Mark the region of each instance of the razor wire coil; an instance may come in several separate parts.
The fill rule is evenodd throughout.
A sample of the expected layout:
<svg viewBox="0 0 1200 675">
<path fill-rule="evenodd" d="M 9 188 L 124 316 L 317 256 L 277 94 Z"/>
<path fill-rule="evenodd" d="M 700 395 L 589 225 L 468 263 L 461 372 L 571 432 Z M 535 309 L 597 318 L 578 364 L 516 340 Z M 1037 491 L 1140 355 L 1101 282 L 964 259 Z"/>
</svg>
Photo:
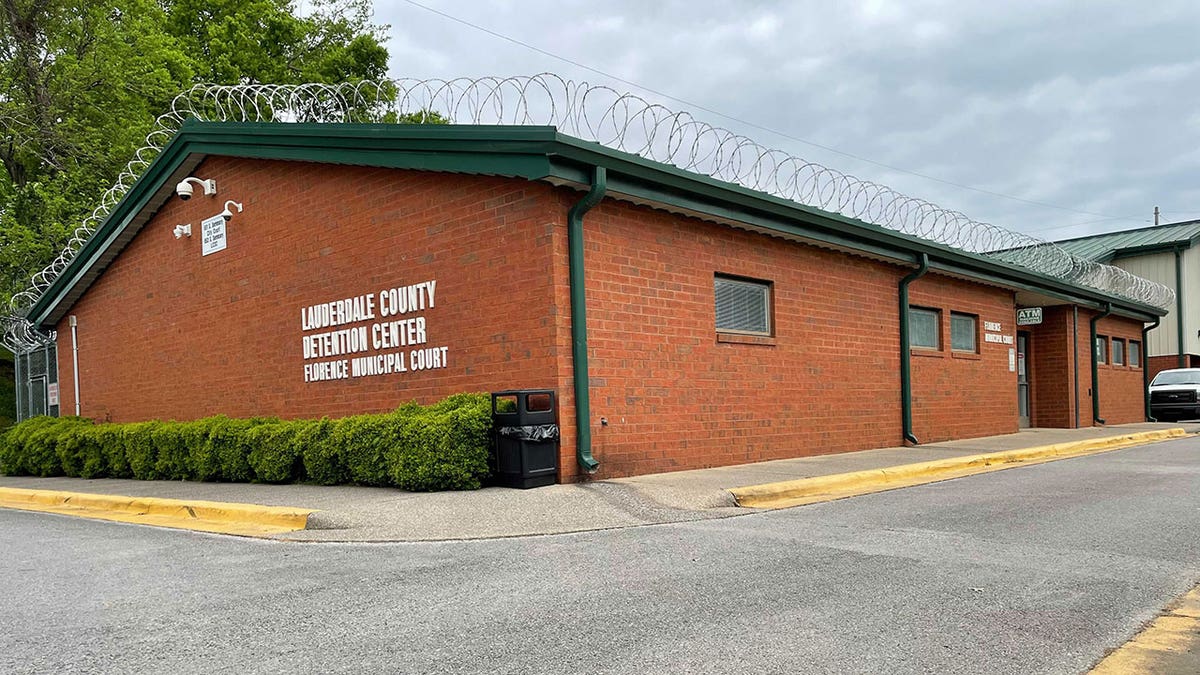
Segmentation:
<svg viewBox="0 0 1200 675">
<path fill-rule="evenodd" d="M 159 117 L 144 143 L 55 259 L 32 277 L 29 287 L 12 298 L 6 316 L 0 315 L 3 344 L 19 353 L 42 346 L 53 337 L 37 330 L 24 318 L 36 301 L 65 270 L 75 255 L 187 119 L 234 122 L 379 122 L 401 118 L 420 122 L 435 113 L 453 124 L 549 125 L 566 134 L 666 164 L 976 254 L 980 254 L 1045 275 L 1155 307 L 1169 308 L 1176 294 L 1171 289 L 1113 266 L 1082 259 L 1057 245 L 1026 234 L 974 220 L 964 214 L 760 144 L 751 139 L 626 92 L 543 73 L 535 76 L 379 81 L 333 84 L 266 85 L 196 85 L 175 97 L 169 110 Z"/>
</svg>

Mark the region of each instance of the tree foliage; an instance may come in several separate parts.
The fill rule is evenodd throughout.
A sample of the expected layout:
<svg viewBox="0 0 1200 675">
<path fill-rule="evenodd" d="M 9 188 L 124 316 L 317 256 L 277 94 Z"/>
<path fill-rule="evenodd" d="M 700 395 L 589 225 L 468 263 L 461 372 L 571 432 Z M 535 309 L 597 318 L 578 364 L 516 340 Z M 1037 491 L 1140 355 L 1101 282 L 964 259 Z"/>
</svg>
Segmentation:
<svg viewBox="0 0 1200 675">
<path fill-rule="evenodd" d="M 0 0 L 0 307 L 60 251 L 76 225 L 87 216 L 176 94 L 195 84 L 338 82 L 381 78 L 387 70 L 387 51 L 382 45 L 382 28 L 371 24 L 369 0 L 321 0 L 305 3 L 306 13 L 300 16 L 291 0 L 119 0 L 101 3 L 90 0 Z"/>
</svg>

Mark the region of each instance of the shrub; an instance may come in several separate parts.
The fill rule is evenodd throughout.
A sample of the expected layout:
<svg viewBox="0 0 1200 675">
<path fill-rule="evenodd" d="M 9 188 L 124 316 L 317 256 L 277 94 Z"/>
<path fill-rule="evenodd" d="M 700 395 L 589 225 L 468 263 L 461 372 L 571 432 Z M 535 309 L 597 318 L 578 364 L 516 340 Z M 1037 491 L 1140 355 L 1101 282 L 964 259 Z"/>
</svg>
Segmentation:
<svg viewBox="0 0 1200 675">
<path fill-rule="evenodd" d="M 310 482 L 327 485 L 349 483 L 349 474 L 340 449 L 332 438 L 334 423 L 326 418 L 306 426 L 296 437 L 295 444 L 302 449 L 303 462 L 306 474 Z"/>
<path fill-rule="evenodd" d="M 158 453 L 154 438 L 154 432 L 162 423 L 153 421 L 125 425 L 121 425 L 121 435 L 125 461 L 133 478 L 144 480 L 154 480 L 160 477 L 156 470 Z M 114 458 L 111 454 L 109 458 L 110 466 L 114 466 Z"/>
<path fill-rule="evenodd" d="M 414 491 L 479 489 L 487 473 L 487 451 L 491 424 L 490 397 L 483 394 L 458 394 L 427 408 L 405 406 L 396 412 L 400 422 L 400 442 L 395 445 L 390 458 L 391 474 L 396 486 Z"/>
<path fill-rule="evenodd" d="M 340 448 L 351 481 L 360 485 L 375 486 L 385 486 L 391 484 L 388 462 L 389 451 L 398 441 L 398 412 L 388 414 L 364 415 L 345 418 L 335 422 L 330 441 Z"/>
<path fill-rule="evenodd" d="M 491 423 L 490 396 L 482 394 L 458 394 L 427 407 L 410 402 L 392 412 L 313 421 L 282 421 L 271 418 L 235 419 L 219 416 L 188 422 L 146 422 L 130 424 L 94 424 L 86 419 L 38 417 L 21 423 L 0 434 L 0 473 L 118 478 L 281 482 L 306 481 L 321 484 L 395 485 L 408 490 L 476 489 L 487 475 L 487 450 Z"/>
<path fill-rule="evenodd" d="M 183 452 L 178 461 L 174 459 L 164 460 L 161 446 L 159 462 L 160 469 L 168 468 L 178 472 L 181 479 L 203 481 L 217 481 L 222 479 L 222 474 L 219 455 L 211 440 L 211 434 L 231 421 L 223 415 L 189 422 L 164 425 L 174 434 L 178 435 L 178 441 L 174 448 Z"/>
<path fill-rule="evenodd" d="M 110 477 L 115 478 L 131 478 L 127 463 L 124 459 L 124 449 L 120 425 L 102 424 L 80 428 L 76 433 L 86 434 L 89 442 L 84 446 L 79 477 L 86 478 Z"/>
<path fill-rule="evenodd" d="M 35 417 L 14 426 L 5 436 L 6 454 L 8 458 L 3 461 L 7 468 L 11 464 L 11 470 L 6 469 L 5 473 L 22 474 L 46 477 L 64 475 L 63 463 L 58 452 L 59 443 L 68 432 L 77 427 L 91 424 L 90 420 L 73 417 L 54 418 L 48 417 Z"/>
<path fill-rule="evenodd" d="M 313 422 L 298 421 L 296 422 L 274 422 L 258 425 L 248 429 L 241 441 L 241 448 L 257 481 L 265 483 L 284 483 L 304 480 L 304 470 L 302 453 L 295 440 L 297 436 Z"/>
<path fill-rule="evenodd" d="M 90 432 L 93 428 L 89 420 L 87 424 L 71 425 L 57 432 L 55 449 L 63 474 L 72 477 L 81 477 L 85 471 L 84 466 L 88 465 L 87 471 L 93 475 L 103 473 L 102 467 L 97 467 L 96 463 L 104 461 L 95 439 Z"/>
<path fill-rule="evenodd" d="M 222 416 L 217 416 L 180 425 L 180 432 L 189 457 L 189 468 L 193 480 L 210 481 L 249 482 L 254 476 L 246 457 L 248 450 L 244 440 L 249 430 L 269 420 L 259 418 L 246 420 L 232 419 Z"/>
<path fill-rule="evenodd" d="M 84 477 L 134 478 L 127 455 L 126 444 L 127 428 L 134 425 L 100 424 L 92 427 L 89 432 L 97 439 L 97 444 L 103 456 L 104 474 Z"/>
<path fill-rule="evenodd" d="M 255 480 L 255 473 L 249 462 L 249 454 L 254 447 L 248 443 L 252 431 L 257 428 L 278 423 L 278 419 L 266 418 L 254 418 L 247 420 L 226 420 L 223 424 L 215 426 L 210 430 L 209 441 L 210 451 L 218 458 L 220 469 L 220 480 L 232 482 L 249 482 Z"/>
<path fill-rule="evenodd" d="M 150 436 L 155 449 L 154 477 L 158 479 L 175 480 L 189 480 L 195 475 L 191 466 L 189 444 L 189 436 L 194 436 L 197 432 L 193 423 L 172 422 L 158 424 L 151 432 Z"/>
<path fill-rule="evenodd" d="M 62 419 L 43 416 L 39 416 L 24 421 L 12 427 L 4 433 L 0 447 L 0 471 L 9 475 L 36 475 L 35 466 L 41 463 L 41 458 L 35 455 L 37 451 L 30 446 L 35 435 L 45 430 L 62 424 Z"/>
</svg>

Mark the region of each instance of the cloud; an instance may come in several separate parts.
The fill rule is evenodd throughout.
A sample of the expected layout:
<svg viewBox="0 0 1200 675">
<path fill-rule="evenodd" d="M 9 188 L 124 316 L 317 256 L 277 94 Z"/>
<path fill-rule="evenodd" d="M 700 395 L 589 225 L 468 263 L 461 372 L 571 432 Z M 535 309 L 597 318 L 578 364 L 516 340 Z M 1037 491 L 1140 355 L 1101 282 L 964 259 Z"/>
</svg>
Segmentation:
<svg viewBox="0 0 1200 675">
<path fill-rule="evenodd" d="M 916 1 L 904 2 L 666 1 L 614 0 L 603 4 L 538 0 L 494 4 L 423 0 L 440 10 L 553 53 L 746 122 L 784 132 L 780 136 L 696 110 L 697 116 L 787 151 L 1006 227 L 1058 236 L 1138 226 L 1156 203 L 1179 218 L 1200 217 L 1200 197 L 1193 185 L 1200 169 L 1200 57 L 1191 34 L 1200 21 L 1200 7 L 1191 2 L 1031 2 L 975 3 Z M 546 71 L 626 90 L 630 87 L 453 22 L 402 2 L 377 2 L 377 20 L 391 25 L 392 74 L 400 78 L 528 74 Z M 822 150 L 785 136 L 808 140 L 916 173 L 1099 215 L 1036 206 L 946 185 Z M 1138 217 L 1069 228 L 1069 224 L 1127 215 Z M 677 110 L 689 106 L 640 92 Z"/>
</svg>

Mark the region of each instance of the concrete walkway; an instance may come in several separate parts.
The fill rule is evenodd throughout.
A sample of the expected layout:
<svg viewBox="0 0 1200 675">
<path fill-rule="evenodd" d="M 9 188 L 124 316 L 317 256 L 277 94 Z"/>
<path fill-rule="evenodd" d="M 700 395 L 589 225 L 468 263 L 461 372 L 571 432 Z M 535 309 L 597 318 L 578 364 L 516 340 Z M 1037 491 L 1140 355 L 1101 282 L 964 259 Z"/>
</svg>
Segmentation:
<svg viewBox="0 0 1200 675">
<path fill-rule="evenodd" d="M 1008 435 L 901 448 L 890 448 L 635 477 L 524 490 L 489 488 L 471 492 L 409 493 L 394 489 L 334 486 L 232 484 L 96 479 L 0 477 L 0 487 L 299 507 L 318 511 L 309 518 L 309 529 L 275 536 L 280 539 L 299 541 L 422 541 L 543 535 L 728 517 L 757 511 L 738 507 L 728 490 L 737 487 L 835 474 L 1148 431 L 1181 428 L 1191 433 L 1200 432 L 1200 423 L 1169 424 L 1149 423 L 1078 429 L 1031 429 Z"/>
</svg>

